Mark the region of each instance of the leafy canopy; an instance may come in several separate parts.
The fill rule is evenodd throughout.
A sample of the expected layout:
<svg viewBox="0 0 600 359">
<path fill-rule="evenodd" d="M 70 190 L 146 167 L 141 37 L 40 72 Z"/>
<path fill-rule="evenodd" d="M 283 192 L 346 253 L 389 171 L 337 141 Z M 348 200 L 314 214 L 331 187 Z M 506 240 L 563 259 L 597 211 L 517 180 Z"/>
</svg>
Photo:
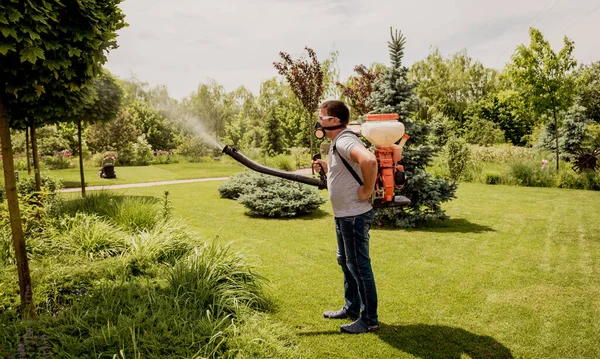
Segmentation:
<svg viewBox="0 0 600 359">
<path fill-rule="evenodd" d="M 86 1 L 70 0 L 57 1 L 45 0 L 32 1 L 9 0 L 0 4 L 0 76 L 3 80 L 0 84 L 0 100 L 5 105 L 11 127 L 23 127 L 27 120 L 30 125 L 56 121 L 74 114 L 88 94 L 86 88 L 94 76 L 100 73 L 108 50 L 116 48 L 116 31 L 125 26 L 124 15 L 118 7 L 121 0 L 90 0 Z"/>
</svg>

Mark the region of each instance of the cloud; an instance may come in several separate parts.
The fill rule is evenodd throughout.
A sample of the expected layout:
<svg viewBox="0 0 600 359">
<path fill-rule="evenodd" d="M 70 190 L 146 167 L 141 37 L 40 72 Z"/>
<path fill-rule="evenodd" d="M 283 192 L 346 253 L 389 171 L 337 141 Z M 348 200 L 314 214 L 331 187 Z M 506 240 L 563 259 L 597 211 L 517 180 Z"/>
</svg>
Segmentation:
<svg viewBox="0 0 600 359">
<path fill-rule="evenodd" d="M 129 27 L 121 30 L 118 40 L 120 48 L 110 53 L 107 67 L 120 77 L 127 78 L 134 74 L 141 80 L 154 85 L 165 84 L 173 97 L 180 98 L 187 96 L 210 77 L 230 90 L 242 85 L 257 93 L 262 81 L 277 75 L 272 63 L 279 60 L 279 50 L 298 56 L 306 45 L 313 48 L 321 61 L 334 49 L 339 51 L 338 65 L 343 79 L 350 75 L 355 65 L 389 61 L 387 45 L 390 26 L 401 30 L 408 39 L 405 60 L 407 66 L 425 57 L 433 47 L 438 47 L 445 55 L 466 48 L 469 55 L 483 62 L 484 66 L 500 68 L 508 61 L 513 50 L 519 43 L 528 43 L 527 27 L 534 25 L 540 29 L 556 50 L 562 46 L 562 39 L 568 29 L 567 35 L 576 42 L 575 56 L 583 63 L 600 59 L 600 51 L 595 34 L 600 33 L 600 10 L 590 14 L 598 5 L 596 0 L 569 2 L 558 0 L 506 0 L 502 1 L 480 0 L 435 0 L 407 1 L 375 0 L 256 0 L 251 2 L 240 0 L 128 0 L 122 4 Z"/>
</svg>

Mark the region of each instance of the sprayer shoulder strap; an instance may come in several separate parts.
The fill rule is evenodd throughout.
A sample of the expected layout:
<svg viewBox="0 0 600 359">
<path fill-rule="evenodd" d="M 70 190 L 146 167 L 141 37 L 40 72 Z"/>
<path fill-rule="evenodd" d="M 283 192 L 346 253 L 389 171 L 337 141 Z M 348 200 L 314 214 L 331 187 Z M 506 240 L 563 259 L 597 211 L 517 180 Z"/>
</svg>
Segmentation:
<svg viewBox="0 0 600 359">
<path fill-rule="evenodd" d="M 362 180 L 350 165 L 338 151 L 337 152 L 336 144 L 334 144 L 333 147 L 333 153 L 338 155 L 342 161 L 344 165 L 352 175 L 359 184 L 361 187 L 364 183 Z"/>
</svg>

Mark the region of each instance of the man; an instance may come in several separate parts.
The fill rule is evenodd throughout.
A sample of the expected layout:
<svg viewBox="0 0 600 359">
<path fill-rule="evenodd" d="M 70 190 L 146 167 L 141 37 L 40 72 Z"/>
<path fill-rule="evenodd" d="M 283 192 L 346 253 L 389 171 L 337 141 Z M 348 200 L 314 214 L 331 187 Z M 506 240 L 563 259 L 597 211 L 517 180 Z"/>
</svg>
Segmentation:
<svg viewBox="0 0 600 359">
<path fill-rule="evenodd" d="M 326 319 L 344 319 L 349 318 L 356 321 L 340 326 L 341 332 L 356 334 L 374 331 L 380 328 L 377 312 L 377 294 L 369 254 L 369 229 L 374 217 L 374 210 L 369 200 L 373 192 L 377 174 L 377 163 L 375 155 L 368 150 L 354 133 L 345 127 L 349 121 L 349 110 L 343 102 L 334 100 L 323 102 L 319 107 L 319 119 L 315 127 L 315 135 L 319 138 L 328 137 L 331 141 L 327 164 L 324 160 L 313 161 L 313 168 L 317 171 L 322 169 L 328 173 L 327 185 L 334 213 L 338 248 L 337 259 L 342 268 L 344 279 L 344 289 L 345 305 L 339 311 L 328 311 L 323 314 Z M 356 174 L 364 184 L 359 184 Z M 347 166 L 351 167 L 353 174 Z"/>
</svg>

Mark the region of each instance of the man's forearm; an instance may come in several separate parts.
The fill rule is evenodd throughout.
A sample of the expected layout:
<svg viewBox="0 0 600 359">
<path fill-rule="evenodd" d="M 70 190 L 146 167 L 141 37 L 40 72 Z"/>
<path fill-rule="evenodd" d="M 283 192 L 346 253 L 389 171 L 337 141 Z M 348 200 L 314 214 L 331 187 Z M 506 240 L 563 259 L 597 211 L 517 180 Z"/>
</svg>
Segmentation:
<svg viewBox="0 0 600 359">
<path fill-rule="evenodd" d="M 375 184 L 377 176 L 377 163 L 376 159 L 370 159 L 361 162 L 360 164 L 361 172 L 363 176 L 363 180 L 365 188 L 374 189 Z"/>
</svg>

